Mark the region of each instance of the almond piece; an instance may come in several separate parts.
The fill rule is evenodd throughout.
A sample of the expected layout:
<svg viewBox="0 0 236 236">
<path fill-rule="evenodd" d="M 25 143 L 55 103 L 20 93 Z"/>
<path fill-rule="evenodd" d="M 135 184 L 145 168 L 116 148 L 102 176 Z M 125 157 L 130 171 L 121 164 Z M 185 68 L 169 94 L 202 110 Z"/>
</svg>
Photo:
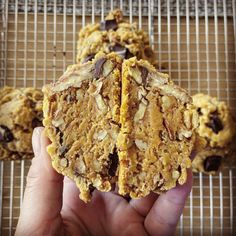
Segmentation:
<svg viewBox="0 0 236 236">
<path fill-rule="evenodd" d="M 144 151 L 146 150 L 148 146 L 147 143 L 142 140 L 138 139 L 135 139 L 135 143 L 139 150 Z"/>
</svg>

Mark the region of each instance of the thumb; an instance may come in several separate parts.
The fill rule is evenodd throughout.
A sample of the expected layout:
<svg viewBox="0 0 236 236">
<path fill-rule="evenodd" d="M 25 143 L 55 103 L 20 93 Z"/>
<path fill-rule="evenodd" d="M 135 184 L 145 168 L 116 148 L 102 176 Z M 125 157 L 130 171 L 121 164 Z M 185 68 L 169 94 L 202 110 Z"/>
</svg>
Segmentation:
<svg viewBox="0 0 236 236">
<path fill-rule="evenodd" d="M 28 173 L 26 187 L 21 211 L 16 231 L 16 235 L 29 235 L 36 232 L 41 230 L 43 226 L 48 228 L 47 222 L 52 223 L 52 220 L 58 219 L 60 222 L 60 213 L 62 205 L 63 177 L 60 175 L 52 168 L 50 158 L 46 150 L 46 146 L 49 144 L 49 140 L 45 137 L 43 132 L 43 128 L 36 128 L 33 133 L 32 141 L 35 157 L 33 158 L 31 166 Z"/>
</svg>

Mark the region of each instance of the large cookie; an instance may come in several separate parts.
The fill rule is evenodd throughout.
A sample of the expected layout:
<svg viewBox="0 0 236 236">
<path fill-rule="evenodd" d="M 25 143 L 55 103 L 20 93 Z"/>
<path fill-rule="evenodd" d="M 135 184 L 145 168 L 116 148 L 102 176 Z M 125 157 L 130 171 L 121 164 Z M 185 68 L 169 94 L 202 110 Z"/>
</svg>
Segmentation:
<svg viewBox="0 0 236 236">
<path fill-rule="evenodd" d="M 196 155 L 192 163 L 193 171 L 198 172 L 203 172 L 207 174 L 214 174 L 221 169 L 222 165 L 227 161 L 227 157 L 230 157 L 232 152 L 232 141 L 236 131 L 235 127 L 235 123 L 229 108 L 225 102 L 220 101 L 213 97 L 201 93 L 193 96 L 193 102 L 199 114 L 199 126 L 196 130 L 196 140 L 194 150 L 195 148 Z"/>
<path fill-rule="evenodd" d="M 196 127 L 198 123 L 198 117 L 191 104 L 192 100 L 186 91 L 169 81 L 168 75 L 157 72 L 155 68 L 146 61 L 142 60 L 138 61 L 135 57 L 123 62 L 122 69 L 122 93 L 121 116 L 121 130 L 118 139 L 119 161 L 119 175 L 118 179 L 119 193 L 123 195 L 127 194 L 134 198 L 139 198 L 148 195 L 151 191 L 159 193 L 175 187 L 177 183 L 184 184 L 187 178 L 187 168 L 191 167 L 190 155 L 194 141 L 194 135 L 193 131 Z"/>
<path fill-rule="evenodd" d="M 131 24 L 123 20 L 122 12 L 120 10 L 116 10 L 109 13 L 104 22 L 93 24 L 88 25 L 82 29 L 79 34 L 79 38 L 77 46 L 77 63 L 83 63 L 93 59 L 96 54 L 101 51 L 105 53 L 115 52 L 124 58 L 129 58 L 135 56 L 139 59 L 146 59 L 151 63 L 156 65 L 155 56 L 153 51 L 150 46 L 149 41 L 148 35 L 142 30 L 138 28 L 136 23 Z"/>
<path fill-rule="evenodd" d="M 13 159 L 19 159 L 32 158 L 33 154 L 31 141 L 33 129 L 38 126 L 42 126 L 42 117 L 43 119 L 42 108 L 43 94 L 41 90 L 32 88 L 17 88 L 5 87 L 0 89 L 0 160 Z"/>
<path fill-rule="evenodd" d="M 43 89 L 45 96 L 43 109 L 45 118 L 43 122 L 46 129 L 46 133 L 52 142 L 48 147 L 48 151 L 52 159 L 53 167 L 60 173 L 69 177 L 75 181 L 80 191 L 80 198 L 86 202 L 90 199 L 92 190 L 97 189 L 101 191 L 110 191 L 112 187 L 112 183 L 116 182 L 116 171 L 118 163 L 118 158 L 116 148 L 116 142 L 119 131 L 119 120 L 121 77 L 120 73 L 121 69 L 121 58 L 114 54 L 105 55 L 100 53 L 93 61 L 80 65 L 76 65 L 70 66 L 61 78 L 55 83 L 44 87 Z"/>
<path fill-rule="evenodd" d="M 193 143 L 193 130 L 197 123 L 197 112 L 192 109 L 190 96 L 182 89 L 170 82 L 167 75 L 159 73 L 148 62 L 134 58 L 124 61 L 115 53 L 108 54 L 98 53 L 93 60 L 86 63 L 70 66 L 61 78 L 55 83 L 44 87 L 43 91 L 45 95 L 43 108 L 45 117 L 44 122 L 46 133 L 52 142 L 48 147 L 48 151 L 52 159 L 53 167 L 60 173 L 73 179 L 80 190 L 80 198 L 86 202 L 90 200 L 92 191 L 96 188 L 101 191 L 110 191 L 116 182 L 118 185 L 120 194 L 129 195 L 133 198 L 145 196 L 151 191 L 160 192 L 170 189 L 178 183 L 182 184 L 186 182 L 187 174 L 186 169 L 192 165 L 189 158 Z M 120 117 L 120 108 L 122 112 Z"/>
</svg>

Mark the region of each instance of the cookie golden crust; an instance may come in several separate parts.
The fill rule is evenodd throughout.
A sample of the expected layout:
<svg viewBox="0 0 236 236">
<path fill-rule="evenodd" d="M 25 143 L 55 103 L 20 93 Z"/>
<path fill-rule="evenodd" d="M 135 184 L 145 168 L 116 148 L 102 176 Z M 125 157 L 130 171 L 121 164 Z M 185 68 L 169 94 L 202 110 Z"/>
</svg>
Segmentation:
<svg viewBox="0 0 236 236">
<path fill-rule="evenodd" d="M 149 41 L 148 35 L 142 30 L 138 28 L 136 23 L 131 24 L 123 20 L 122 12 L 119 9 L 114 11 L 110 12 L 104 21 L 100 23 L 92 24 L 88 25 L 82 29 L 79 34 L 79 38 L 77 46 L 77 62 L 82 63 L 86 62 L 92 59 L 97 53 L 101 51 L 105 53 L 115 52 L 121 56 L 126 59 L 135 56 L 139 59 L 144 59 L 148 60 L 152 64 L 157 65 L 154 53 L 150 46 Z"/>
<path fill-rule="evenodd" d="M 42 126 L 42 121 L 43 117 L 42 108 L 43 94 L 41 90 L 33 88 L 20 88 L 4 87 L 0 89 L 0 160 L 6 160 L 25 159 L 32 158 L 33 154 L 31 141 L 33 129 L 38 126 Z"/>
<path fill-rule="evenodd" d="M 193 171 L 198 172 L 202 172 L 206 174 L 215 174 L 221 169 L 223 164 L 227 161 L 228 158 L 232 156 L 232 142 L 234 137 L 236 133 L 236 126 L 229 108 L 226 103 L 218 100 L 214 97 L 204 94 L 200 94 L 193 95 L 193 102 L 199 114 L 199 126 L 196 130 L 196 139 L 194 147 L 196 154 L 195 158 L 192 164 Z"/>
<path fill-rule="evenodd" d="M 194 141 L 194 136 L 193 131 L 196 127 L 198 123 L 198 118 L 197 113 L 193 108 L 191 104 L 192 100 L 186 91 L 175 85 L 169 80 L 168 75 L 157 72 L 147 61 L 142 60 L 138 61 L 135 57 L 123 62 L 122 69 L 122 91 L 121 114 L 121 130 L 118 137 L 119 163 L 119 173 L 118 180 L 119 192 L 122 196 L 127 194 L 134 198 L 146 197 L 151 191 L 159 193 L 175 187 L 177 183 L 184 184 L 187 178 L 187 168 L 191 167 L 190 155 Z"/>
<path fill-rule="evenodd" d="M 100 53 L 93 60 L 82 65 L 76 65 L 70 66 L 61 78 L 55 83 L 44 87 L 43 91 L 45 95 L 43 108 L 44 112 L 44 120 L 45 130 L 52 143 L 48 147 L 48 151 L 52 159 L 53 167 L 60 173 L 73 179 L 80 190 L 80 198 L 86 202 L 90 200 L 92 190 L 97 189 L 101 191 L 110 191 L 113 183 L 116 182 L 118 159 L 116 148 L 116 142 L 119 131 L 119 120 L 121 77 L 120 73 L 121 69 L 121 58 L 114 54 L 107 55 Z"/>
</svg>

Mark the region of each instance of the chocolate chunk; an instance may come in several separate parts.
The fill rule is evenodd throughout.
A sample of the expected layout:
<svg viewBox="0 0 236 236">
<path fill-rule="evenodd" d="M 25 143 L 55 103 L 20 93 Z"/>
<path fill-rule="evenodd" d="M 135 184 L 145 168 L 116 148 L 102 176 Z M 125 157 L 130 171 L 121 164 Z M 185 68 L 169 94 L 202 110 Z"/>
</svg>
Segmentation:
<svg viewBox="0 0 236 236">
<path fill-rule="evenodd" d="M 103 65 L 106 61 L 106 58 L 102 58 L 98 60 L 95 64 L 95 69 L 94 76 L 97 80 L 99 78 L 102 72 L 103 66 Z"/>
<path fill-rule="evenodd" d="M 221 164 L 222 158 L 221 156 L 217 155 L 211 155 L 213 156 L 209 156 L 205 159 L 204 164 L 204 170 L 208 172 L 211 171 L 218 171 L 219 168 Z"/>
<path fill-rule="evenodd" d="M 118 161 L 118 156 L 117 151 L 115 148 L 114 152 L 109 154 L 110 166 L 109 164 L 108 174 L 112 177 L 114 177 L 115 176 L 118 165 L 119 159 Z"/>
<path fill-rule="evenodd" d="M 119 44 L 114 44 L 116 45 L 112 46 L 109 47 L 110 51 L 116 52 L 119 55 L 123 58 L 126 59 L 130 59 L 128 58 L 135 56 L 128 50 L 129 49 Z"/>
<path fill-rule="evenodd" d="M 197 108 L 197 111 L 199 115 L 203 115 L 202 111 L 201 113 L 201 108 Z"/>
<path fill-rule="evenodd" d="M 96 189 L 91 183 L 89 186 L 89 190 L 90 194 Z"/>
<path fill-rule="evenodd" d="M 139 68 L 141 72 L 142 82 L 146 87 L 146 85 L 147 79 L 146 81 L 148 74 L 148 70 L 144 67 L 140 66 Z"/>
<path fill-rule="evenodd" d="M 210 121 L 205 125 L 212 129 L 214 133 L 218 134 L 222 129 L 223 131 L 223 125 L 218 115 L 218 112 L 217 111 L 210 114 Z"/>
<path fill-rule="evenodd" d="M 11 142 L 14 138 L 13 134 L 12 133 L 9 128 L 3 125 L 0 125 L 0 142 L 4 142 L 6 143 Z"/>
<path fill-rule="evenodd" d="M 32 128 L 40 127 L 43 126 L 42 121 L 41 122 L 38 118 L 34 118 L 32 121 Z"/>
<path fill-rule="evenodd" d="M 118 27 L 118 25 L 115 19 L 111 19 L 113 20 L 106 20 L 101 22 L 100 25 L 100 30 L 105 31 L 105 30 L 107 31 L 111 29 L 116 30 Z"/>
<path fill-rule="evenodd" d="M 92 60 L 95 56 L 95 54 L 91 54 L 87 56 L 83 61 L 83 63 L 85 63 Z"/>
</svg>

